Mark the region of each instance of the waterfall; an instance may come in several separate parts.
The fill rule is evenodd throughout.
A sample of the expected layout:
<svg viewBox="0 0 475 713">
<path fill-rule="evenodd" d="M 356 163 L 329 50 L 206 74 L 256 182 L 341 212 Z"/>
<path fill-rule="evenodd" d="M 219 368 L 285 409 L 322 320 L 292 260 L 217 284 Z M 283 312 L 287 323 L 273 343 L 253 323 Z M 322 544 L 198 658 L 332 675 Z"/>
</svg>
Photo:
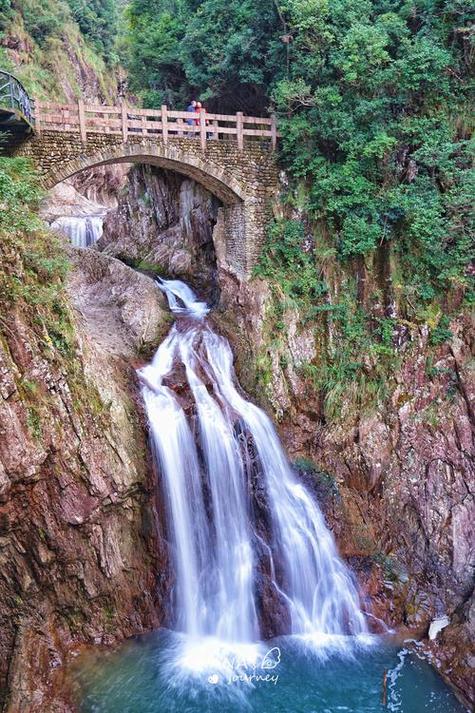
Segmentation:
<svg viewBox="0 0 475 713">
<path fill-rule="evenodd" d="M 58 218 L 51 224 L 51 228 L 60 232 L 68 237 L 73 246 L 83 248 L 93 245 L 102 235 L 103 223 L 103 216 L 70 217 L 63 216 Z"/>
<path fill-rule="evenodd" d="M 334 540 L 313 497 L 297 478 L 287 460 L 272 422 L 262 410 L 244 398 L 235 377 L 231 350 L 227 340 L 215 333 L 206 319 L 209 307 L 197 299 L 188 286 L 177 280 L 160 280 L 160 287 L 167 296 L 170 308 L 177 318 L 168 336 L 158 349 L 151 363 L 139 371 L 152 442 L 160 469 L 176 575 L 175 593 L 176 629 L 193 637 L 214 637 L 224 642 L 247 644 L 259 640 L 259 624 L 256 603 L 257 558 L 256 545 L 259 539 L 252 500 L 251 463 L 257 463 L 262 487 L 265 492 L 269 521 L 266 548 L 270 562 L 269 570 L 273 588 L 287 609 L 289 617 L 289 633 L 317 641 L 364 634 L 367 630 L 352 577 L 338 554 Z"/>
</svg>

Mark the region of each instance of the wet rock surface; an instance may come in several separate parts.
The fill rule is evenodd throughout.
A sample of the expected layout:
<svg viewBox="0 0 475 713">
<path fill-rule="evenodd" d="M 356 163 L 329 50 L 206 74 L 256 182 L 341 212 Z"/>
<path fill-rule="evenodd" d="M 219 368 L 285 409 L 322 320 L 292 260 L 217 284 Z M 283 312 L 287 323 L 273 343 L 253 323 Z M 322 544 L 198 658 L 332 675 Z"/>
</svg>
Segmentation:
<svg viewBox="0 0 475 713">
<path fill-rule="evenodd" d="M 85 322 L 90 340 L 108 352 L 131 359 L 142 353 L 147 354 L 154 349 L 166 332 L 170 322 L 170 317 L 165 300 L 153 279 L 131 268 L 120 261 L 93 250 L 78 249 L 72 252 L 72 258 L 75 268 L 70 275 L 69 289 L 74 307 Z"/>
<path fill-rule="evenodd" d="M 70 182 L 64 182 L 51 189 L 40 207 L 40 214 L 46 221 L 50 223 L 59 217 L 65 216 L 69 217 L 94 216 L 103 216 L 107 210 L 105 206 L 87 198 L 78 192 Z"/>
<path fill-rule="evenodd" d="M 21 305 L 9 315 L 0 348 L 0 701 L 9 713 L 29 713 L 72 710 L 63 686 L 58 683 L 69 651 L 83 644 L 109 643 L 160 625 L 166 591 L 167 551 L 157 520 L 154 481 L 137 391 L 133 360 L 140 360 L 140 348 L 157 339 L 157 332 L 166 320 L 153 281 L 110 258 L 84 252 L 72 256 L 75 263 L 69 284 L 75 327 L 75 354 L 63 359 L 58 346 L 50 345 L 47 351 L 30 324 L 31 315 Z"/>
<path fill-rule="evenodd" d="M 220 300 L 209 318 L 233 345 L 239 380 L 247 392 L 276 419 L 290 458 L 311 458 L 312 467 L 300 467 L 300 476 L 317 497 L 342 552 L 359 580 L 364 608 L 370 613 L 373 631 L 382 631 L 388 626 L 408 629 L 424 638 L 432 620 L 444 612 L 451 622 L 430 645 L 441 670 L 465 701 L 472 700 L 470 645 L 473 640 L 473 613 L 468 604 L 473 596 L 474 538 L 474 429 L 473 326 L 463 314 L 450 325 L 455 338 L 435 350 L 429 348 L 427 328 L 407 329 L 401 348 L 401 365 L 394 377 L 392 391 L 383 408 L 363 413 L 353 413 L 344 395 L 341 400 L 342 418 L 331 424 L 324 421 L 321 398 L 300 367 L 316 358 L 317 350 L 312 324 L 304 325 L 297 309 L 285 312 L 285 325 L 269 348 L 268 328 L 274 303 L 269 284 L 261 280 L 242 281 L 221 267 L 218 273 Z M 273 595 L 266 587 L 266 555 L 262 552 L 259 588 L 262 612 L 272 610 L 268 604 Z M 262 621 L 263 635 L 278 633 L 275 616 Z M 257 519 L 265 529 L 265 507 Z M 183 276 L 191 283 L 196 278 L 191 270 Z"/>
</svg>

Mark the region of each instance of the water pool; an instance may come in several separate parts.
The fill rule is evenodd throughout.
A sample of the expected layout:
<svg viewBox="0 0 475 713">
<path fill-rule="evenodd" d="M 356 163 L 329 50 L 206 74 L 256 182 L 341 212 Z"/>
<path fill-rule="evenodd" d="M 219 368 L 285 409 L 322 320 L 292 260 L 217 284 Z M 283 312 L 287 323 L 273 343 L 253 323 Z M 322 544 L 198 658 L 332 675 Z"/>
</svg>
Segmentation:
<svg viewBox="0 0 475 713">
<path fill-rule="evenodd" d="M 285 713 L 381 713 L 388 711 L 403 713 L 462 713 L 465 709 L 427 661 L 415 652 L 380 639 L 350 647 L 311 645 L 293 637 L 284 637 L 240 651 L 217 651 L 214 642 L 193 646 L 181 635 L 165 629 L 130 641 L 114 652 L 94 652 L 77 662 L 71 674 L 81 713 Z"/>
</svg>

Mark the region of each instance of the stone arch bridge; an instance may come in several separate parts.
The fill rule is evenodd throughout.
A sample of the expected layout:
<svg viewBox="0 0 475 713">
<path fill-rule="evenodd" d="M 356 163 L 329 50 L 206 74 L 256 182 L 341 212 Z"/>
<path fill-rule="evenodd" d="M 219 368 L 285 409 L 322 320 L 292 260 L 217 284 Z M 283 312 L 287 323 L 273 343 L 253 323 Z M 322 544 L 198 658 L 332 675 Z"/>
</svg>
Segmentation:
<svg viewBox="0 0 475 713">
<path fill-rule="evenodd" d="M 115 163 L 145 163 L 179 172 L 199 182 L 219 199 L 222 205 L 214 235 L 218 262 L 241 278 L 249 277 L 261 251 L 274 200 L 278 190 L 278 171 L 274 151 L 278 134 L 274 118 L 246 117 L 241 114 L 225 115 L 168 111 L 166 106 L 158 110 L 135 109 L 122 105 L 118 107 L 74 105 L 60 105 L 35 102 L 34 130 L 15 150 L 14 154 L 31 157 L 46 189 L 88 168 Z"/>
</svg>

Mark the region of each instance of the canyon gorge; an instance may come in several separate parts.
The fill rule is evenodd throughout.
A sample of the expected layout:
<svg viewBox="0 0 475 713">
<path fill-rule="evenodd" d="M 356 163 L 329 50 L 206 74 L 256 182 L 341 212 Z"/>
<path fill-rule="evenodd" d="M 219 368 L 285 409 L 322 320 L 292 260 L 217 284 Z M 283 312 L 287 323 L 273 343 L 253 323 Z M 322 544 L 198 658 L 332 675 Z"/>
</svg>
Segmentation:
<svg viewBox="0 0 475 713">
<path fill-rule="evenodd" d="M 470 372 L 471 325 L 462 317 L 452 324 L 452 343 L 431 350 L 423 328 L 406 335 L 392 393 L 382 408 L 355 413 L 350 397 L 341 397 L 341 415 L 328 423 L 305 366 L 315 360 L 318 347 L 313 330 L 304 326 L 296 309 L 288 309 L 283 317 L 284 326 L 275 327 L 275 290 L 262 278 L 240 283 L 213 245 L 219 230 L 219 202 L 198 184 L 171 172 L 144 166 L 127 168 L 116 175 L 108 206 L 85 199 L 72 185 L 56 188 L 41 210 L 60 236 L 74 237 L 78 228 L 58 215 L 78 213 L 74 219 L 86 225 L 94 208 L 104 228 L 92 248 L 69 248 L 64 237 L 46 238 L 71 261 L 63 301 L 72 343 L 45 344 L 32 327 L 33 314 L 22 306 L 5 335 L 2 380 L 4 434 L 2 504 L 3 609 L 2 660 L 12 662 L 3 674 L 8 683 L 7 711 L 75 710 L 64 680 L 64 666 L 85 644 L 106 645 L 171 622 L 170 595 L 173 580 L 164 504 L 147 441 L 147 426 L 136 369 L 145 364 L 170 327 L 170 314 L 154 279 L 158 275 L 185 279 L 213 308 L 208 319 L 232 344 L 239 380 L 252 398 L 274 418 L 298 476 L 320 504 L 340 551 L 357 578 L 363 609 L 371 614 L 370 629 L 379 633 L 389 627 L 427 638 L 431 623 L 447 617 L 445 628 L 425 644 L 429 656 L 465 698 L 469 692 L 473 603 L 469 564 L 473 558 L 472 503 L 470 492 L 473 382 Z M 25 269 L 21 256 L 11 247 L 3 263 L 15 276 Z M 261 617 L 261 633 L 267 637 L 281 633 L 274 615 Z M 185 397 L 185 387 L 178 376 L 174 388 Z M 104 181 L 100 173 L 87 186 Z"/>
<path fill-rule="evenodd" d="M 475 414 L 473 283 L 474 275 L 467 89 L 471 31 L 464 3 L 288 2 L 181 1 L 176 3 L 67 1 L 0 0 L 0 68 L 17 75 L 37 101 L 184 109 L 192 97 L 201 98 L 209 112 L 278 118 L 278 150 L 250 133 L 243 138 L 250 154 L 239 168 L 250 213 L 229 212 L 216 175 L 204 183 L 198 166 L 210 162 L 225 174 L 240 153 L 227 135 L 204 152 L 198 138 L 178 138 L 192 143 L 197 165 L 180 172 L 142 160 L 89 167 L 50 187 L 63 168 L 53 134 L 43 136 L 49 183 L 42 186 L 28 142 L 8 153 L 0 140 L 0 710 L 4 713 L 242 713 L 303 713 L 347 710 L 356 713 L 461 713 L 475 706 Z M 253 265 L 243 272 L 231 255 L 259 208 L 259 246 L 246 237 Z M 120 149 L 121 136 L 90 132 L 88 140 Z M 70 148 L 86 165 L 89 149 L 73 135 Z"/>
</svg>

